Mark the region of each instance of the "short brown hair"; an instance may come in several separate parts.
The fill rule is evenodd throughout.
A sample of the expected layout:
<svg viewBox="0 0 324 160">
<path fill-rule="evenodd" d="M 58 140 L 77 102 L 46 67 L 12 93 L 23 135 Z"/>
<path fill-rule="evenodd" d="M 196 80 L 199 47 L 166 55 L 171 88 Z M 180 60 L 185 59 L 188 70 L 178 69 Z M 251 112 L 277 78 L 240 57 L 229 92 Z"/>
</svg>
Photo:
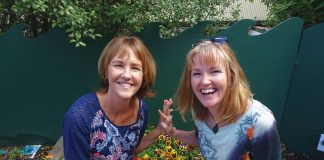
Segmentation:
<svg viewBox="0 0 324 160">
<path fill-rule="evenodd" d="M 144 44 L 138 37 L 132 36 L 119 36 L 112 39 L 105 47 L 101 53 L 98 63 L 98 70 L 101 83 L 101 87 L 98 91 L 104 93 L 108 91 L 109 85 L 108 81 L 106 77 L 108 66 L 113 57 L 117 56 L 121 56 L 129 50 L 133 51 L 135 53 L 136 57 L 140 59 L 142 63 L 143 67 L 143 77 L 142 84 L 139 90 L 136 95 L 140 97 L 153 97 L 155 94 L 152 88 L 155 81 L 156 75 L 156 64 L 154 58 Z"/>
</svg>

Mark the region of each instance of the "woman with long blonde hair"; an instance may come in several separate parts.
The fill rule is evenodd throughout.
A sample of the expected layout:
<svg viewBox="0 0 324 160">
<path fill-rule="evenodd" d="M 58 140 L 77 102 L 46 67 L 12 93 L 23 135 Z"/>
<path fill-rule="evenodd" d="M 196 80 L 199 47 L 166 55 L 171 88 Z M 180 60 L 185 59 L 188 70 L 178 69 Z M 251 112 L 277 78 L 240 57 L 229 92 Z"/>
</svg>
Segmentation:
<svg viewBox="0 0 324 160">
<path fill-rule="evenodd" d="M 190 145 L 199 146 L 202 153 L 205 159 L 215 160 L 218 159 L 224 160 L 245 159 L 269 159 L 274 160 L 281 159 L 281 145 L 275 119 L 272 113 L 268 108 L 258 101 L 254 99 L 247 80 L 242 69 L 233 52 L 227 43 L 227 37 L 216 37 L 209 40 L 205 40 L 194 44 L 192 48 L 187 55 L 186 62 L 175 98 L 176 105 L 177 105 L 181 115 L 184 120 L 187 112 L 190 111 L 193 117 L 196 129 L 192 131 L 186 131 L 171 129 L 168 134 Z M 172 101 L 164 104 L 172 105 Z M 173 128 L 171 122 L 168 127 Z"/>
</svg>

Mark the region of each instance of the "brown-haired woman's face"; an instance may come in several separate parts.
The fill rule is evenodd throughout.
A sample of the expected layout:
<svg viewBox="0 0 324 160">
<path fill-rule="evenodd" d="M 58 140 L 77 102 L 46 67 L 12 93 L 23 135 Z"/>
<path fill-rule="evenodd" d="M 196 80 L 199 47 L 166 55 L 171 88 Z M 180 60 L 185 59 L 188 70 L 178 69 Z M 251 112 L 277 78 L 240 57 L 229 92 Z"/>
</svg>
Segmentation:
<svg viewBox="0 0 324 160">
<path fill-rule="evenodd" d="M 217 64 L 208 64 L 204 63 L 204 61 L 200 59 L 202 57 L 196 56 L 193 57 L 193 62 L 191 72 L 191 86 L 195 95 L 202 105 L 207 108 L 213 108 L 219 106 L 217 105 L 223 100 L 227 85 L 227 81 L 226 72 L 224 66 L 219 63 Z"/>
<path fill-rule="evenodd" d="M 126 54 L 123 56 L 119 56 L 119 54 L 118 54 L 113 58 L 112 59 L 108 65 L 108 75 L 109 87 L 108 91 L 117 97 L 124 99 L 128 99 L 133 97 L 138 91 L 140 88 L 142 84 L 143 76 L 143 71 L 141 59 L 140 61 L 131 50 L 128 51 L 131 53 Z"/>
</svg>

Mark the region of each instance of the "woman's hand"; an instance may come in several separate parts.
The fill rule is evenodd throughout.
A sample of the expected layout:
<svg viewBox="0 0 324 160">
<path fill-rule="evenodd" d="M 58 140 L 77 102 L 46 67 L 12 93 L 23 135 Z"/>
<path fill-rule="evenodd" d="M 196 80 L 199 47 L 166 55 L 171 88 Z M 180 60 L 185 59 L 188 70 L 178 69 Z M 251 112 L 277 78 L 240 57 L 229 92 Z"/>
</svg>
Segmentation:
<svg viewBox="0 0 324 160">
<path fill-rule="evenodd" d="M 173 103 L 171 98 L 168 100 L 164 100 L 163 111 L 159 110 L 160 116 L 160 121 L 158 127 L 159 128 L 162 130 L 162 133 L 172 135 L 174 129 L 172 121 L 172 117 L 171 112 L 174 110 L 169 108 L 172 104 Z"/>
<path fill-rule="evenodd" d="M 159 123 L 155 129 L 147 135 L 144 136 L 142 140 L 138 146 L 135 151 L 135 153 L 138 153 L 142 151 L 147 148 L 150 144 L 154 143 L 156 138 L 157 137 L 162 134 L 168 133 L 170 130 L 170 126 L 169 128 L 170 123 L 172 126 L 172 116 L 170 116 L 171 111 L 172 113 L 172 109 L 170 109 L 170 107 L 172 103 L 172 99 L 168 99 L 170 100 L 164 100 L 163 111 L 163 113 L 160 109 L 159 112 L 160 116 Z"/>
</svg>

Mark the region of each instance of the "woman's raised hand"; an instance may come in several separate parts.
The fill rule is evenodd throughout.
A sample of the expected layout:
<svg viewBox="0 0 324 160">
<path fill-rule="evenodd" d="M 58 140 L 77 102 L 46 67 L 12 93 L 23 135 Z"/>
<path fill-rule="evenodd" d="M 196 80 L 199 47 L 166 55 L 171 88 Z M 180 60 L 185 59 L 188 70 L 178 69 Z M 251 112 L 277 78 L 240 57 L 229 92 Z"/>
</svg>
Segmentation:
<svg viewBox="0 0 324 160">
<path fill-rule="evenodd" d="M 172 135 L 174 129 L 173 127 L 171 111 L 172 113 L 173 109 L 170 109 L 170 107 L 172 104 L 173 103 L 171 98 L 169 99 L 168 100 L 166 99 L 164 100 L 163 111 L 159 110 L 160 117 L 159 128 L 160 128 L 164 131 L 162 132 L 170 135 Z"/>
</svg>

